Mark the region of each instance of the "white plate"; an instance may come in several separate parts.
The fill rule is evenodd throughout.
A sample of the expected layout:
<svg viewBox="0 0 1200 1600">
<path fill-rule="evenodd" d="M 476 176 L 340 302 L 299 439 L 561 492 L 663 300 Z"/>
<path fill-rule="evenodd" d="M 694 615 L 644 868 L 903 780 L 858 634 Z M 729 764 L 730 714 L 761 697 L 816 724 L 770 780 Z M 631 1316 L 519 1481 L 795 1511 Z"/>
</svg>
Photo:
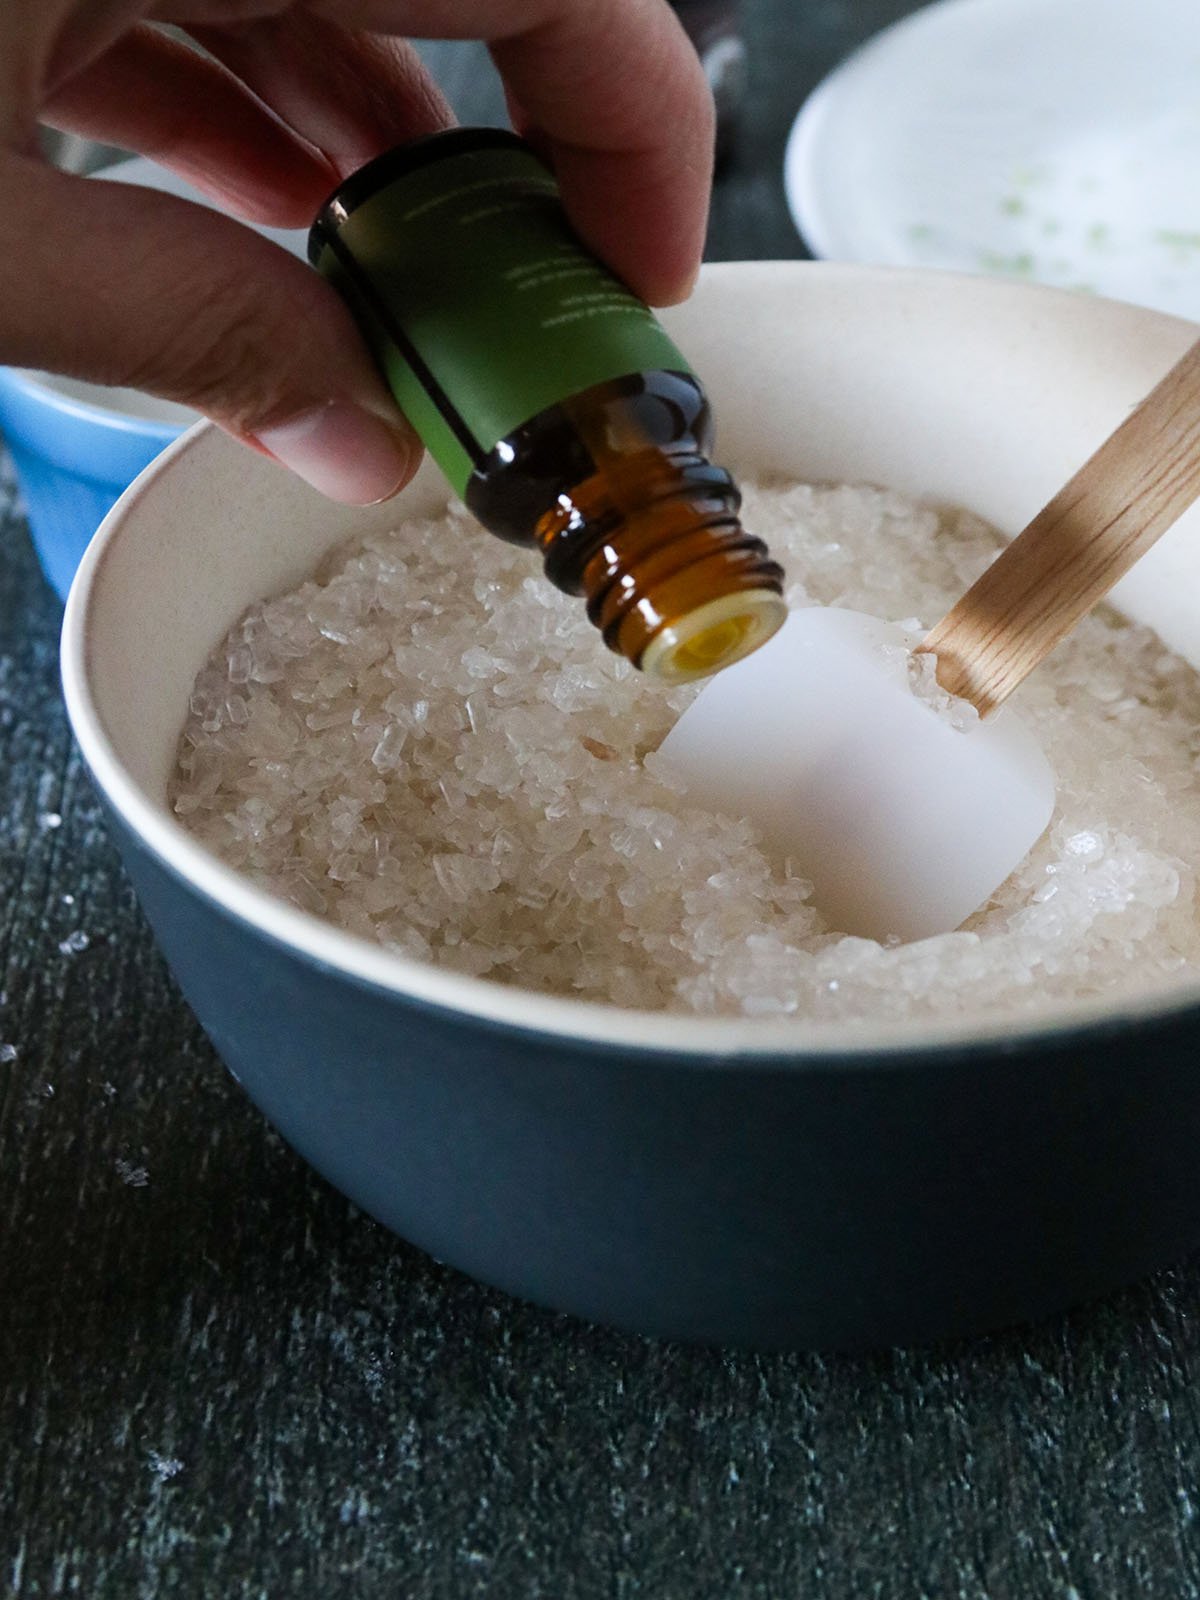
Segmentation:
<svg viewBox="0 0 1200 1600">
<path fill-rule="evenodd" d="M 785 163 L 785 184 L 793 217 L 814 254 L 833 259 L 999 273 L 1092 291 L 1200 319 L 1200 6 L 1193 0 L 940 0 L 881 33 L 838 68 L 810 97 L 793 128 Z"/>
</svg>

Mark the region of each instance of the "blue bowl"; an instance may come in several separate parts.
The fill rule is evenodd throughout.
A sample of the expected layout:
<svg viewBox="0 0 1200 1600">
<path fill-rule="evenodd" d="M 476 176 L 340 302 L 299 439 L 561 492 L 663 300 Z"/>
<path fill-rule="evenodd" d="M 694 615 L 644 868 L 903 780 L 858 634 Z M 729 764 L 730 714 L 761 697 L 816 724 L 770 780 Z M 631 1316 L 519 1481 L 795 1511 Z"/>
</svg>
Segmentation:
<svg viewBox="0 0 1200 1600">
<path fill-rule="evenodd" d="M 767 1346 L 876 1346 L 969 1333 L 1047 1312 L 1125 1282 L 1199 1244 L 1200 986 L 1005 1015 L 847 1027 L 797 1021 L 639 1013 L 501 985 L 395 955 L 294 909 L 212 856 L 175 819 L 165 798 L 195 673 L 247 604 L 294 586 L 346 537 L 444 507 L 448 492 L 427 464 L 392 504 L 359 510 L 329 505 L 272 463 L 201 427 L 171 448 L 117 506 L 85 557 L 64 618 L 63 675 L 71 720 L 137 891 L 182 989 L 226 1063 L 287 1140 L 364 1209 L 449 1264 L 541 1303 L 647 1333 Z M 722 431 L 722 457 L 738 472 L 879 483 L 967 506 L 1015 532 L 1196 336 L 1193 327 L 1147 311 L 995 280 L 808 264 L 758 263 L 709 269 L 692 301 L 666 320 L 705 377 Z M 1120 602 L 1200 663 L 1200 510 L 1146 557 Z"/>
<path fill-rule="evenodd" d="M 36 552 L 47 579 L 63 601 L 90 539 L 121 494 L 153 459 L 183 431 L 183 424 L 152 420 L 107 408 L 64 391 L 58 379 L 13 369 L 0 368 L 0 430 L 12 455 Z"/>
</svg>

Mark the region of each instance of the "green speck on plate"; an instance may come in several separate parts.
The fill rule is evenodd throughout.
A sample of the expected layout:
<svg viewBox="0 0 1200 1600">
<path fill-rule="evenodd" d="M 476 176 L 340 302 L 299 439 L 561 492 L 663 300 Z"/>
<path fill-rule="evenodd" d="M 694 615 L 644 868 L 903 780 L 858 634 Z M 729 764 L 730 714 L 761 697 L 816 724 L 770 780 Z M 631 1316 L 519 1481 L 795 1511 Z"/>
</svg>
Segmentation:
<svg viewBox="0 0 1200 1600">
<path fill-rule="evenodd" d="M 1005 254 L 998 252 L 989 251 L 980 253 L 979 264 L 982 269 L 988 272 L 1028 278 L 1034 274 L 1036 264 L 1034 256 L 1029 252 L 1021 252 L 1014 254 Z"/>
</svg>

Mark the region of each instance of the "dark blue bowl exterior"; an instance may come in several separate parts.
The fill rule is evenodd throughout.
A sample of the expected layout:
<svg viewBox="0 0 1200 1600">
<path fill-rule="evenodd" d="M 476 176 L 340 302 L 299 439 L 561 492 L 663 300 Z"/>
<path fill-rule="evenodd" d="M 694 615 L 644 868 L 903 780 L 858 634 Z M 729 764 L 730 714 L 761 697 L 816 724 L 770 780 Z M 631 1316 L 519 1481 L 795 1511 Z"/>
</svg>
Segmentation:
<svg viewBox="0 0 1200 1600">
<path fill-rule="evenodd" d="M 64 601 L 81 558 L 96 529 L 128 485 L 183 429 L 106 413 L 74 403 L 33 382 L 22 373 L 0 368 L 0 427 L 10 451 L 24 500 L 33 542 L 43 571 L 59 597 Z"/>
<path fill-rule="evenodd" d="M 361 984 L 262 935 L 179 879 L 113 819 L 127 867 L 182 989 L 220 1054 L 267 1116 L 307 1160 L 365 1210 L 442 1261 L 517 1295 L 624 1329 L 691 1340 L 770 1347 L 865 1348 L 968 1335 L 1044 1314 L 1130 1281 L 1200 1243 L 1198 1011 L 1005 1045 L 830 1058 L 710 1057 L 611 1048 L 483 1022 Z"/>
</svg>

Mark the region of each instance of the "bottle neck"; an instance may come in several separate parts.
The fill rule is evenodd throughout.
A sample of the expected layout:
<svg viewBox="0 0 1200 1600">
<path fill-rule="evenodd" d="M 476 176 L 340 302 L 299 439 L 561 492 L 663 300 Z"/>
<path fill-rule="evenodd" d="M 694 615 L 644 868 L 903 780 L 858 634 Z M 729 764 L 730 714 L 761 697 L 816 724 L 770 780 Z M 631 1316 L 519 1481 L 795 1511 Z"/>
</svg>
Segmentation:
<svg viewBox="0 0 1200 1600">
<path fill-rule="evenodd" d="M 548 579 L 565 592 L 584 596 L 589 616 L 611 649 L 656 676 L 679 679 L 704 676 L 757 647 L 783 621 L 782 572 L 760 540 L 744 531 L 739 520 L 740 492 L 730 474 L 710 462 L 711 420 L 702 388 L 690 374 L 648 373 L 574 396 L 506 441 L 491 498 L 486 474 L 468 486 L 467 505 L 494 531 L 540 550 Z M 503 455 L 524 465 L 518 502 L 503 468 Z M 554 464 L 552 477 L 538 471 L 541 461 Z"/>
<path fill-rule="evenodd" d="M 665 629 L 674 648 L 683 645 L 682 624 L 701 609 L 719 632 L 704 645 L 689 627 L 690 650 L 678 659 L 679 676 L 702 675 L 716 666 L 703 656 L 707 648 L 721 656 L 744 642 L 747 650 L 762 641 L 752 623 L 762 607 L 745 598 L 769 590 L 778 598 L 783 576 L 761 540 L 746 532 L 739 520 L 740 493 L 730 476 L 698 456 L 646 450 L 626 456 L 577 486 L 538 522 L 537 537 L 548 578 L 564 591 L 584 596 L 588 614 L 610 648 L 643 668 L 649 648 Z M 714 604 L 738 597 L 733 607 Z M 686 659 L 693 670 L 681 670 Z"/>
</svg>

